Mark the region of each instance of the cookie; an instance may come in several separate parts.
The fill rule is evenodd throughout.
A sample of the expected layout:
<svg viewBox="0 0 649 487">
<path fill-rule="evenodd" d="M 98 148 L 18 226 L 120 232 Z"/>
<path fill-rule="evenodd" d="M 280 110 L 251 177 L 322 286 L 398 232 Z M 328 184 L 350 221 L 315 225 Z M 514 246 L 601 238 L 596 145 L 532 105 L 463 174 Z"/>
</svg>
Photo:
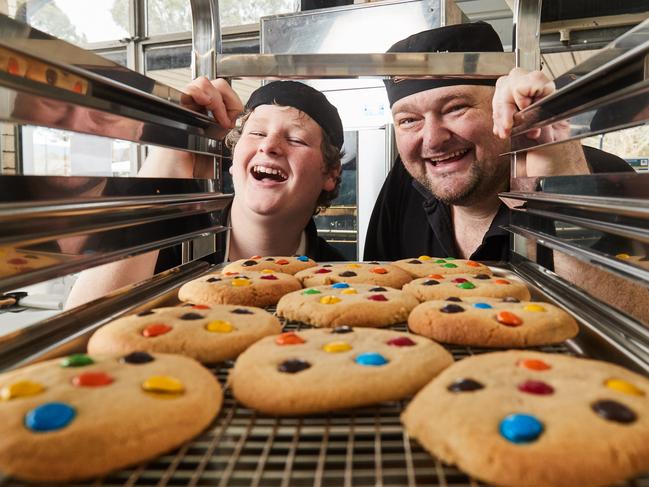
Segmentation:
<svg viewBox="0 0 649 487">
<path fill-rule="evenodd" d="M 451 257 L 443 258 L 431 257 L 424 255 L 417 258 L 403 259 L 393 262 L 392 265 L 396 266 L 406 271 L 412 276 L 416 278 L 426 277 L 430 274 L 439 274 L 443 275 L 454 274 L 483 274 L 492 275 L 491 269 L 487 266 L 481 263 L 471 260 L 457 259 Z"/>
<path fill-rule="evenodd" d="M 389 264 L 367 263 L 346 263 L 344 264 L 326 264 L 315 267 L 299 272 L 295 275 L 302 283 L 304 287 L 310 287 L 331 284 L 338 282 L 346 282 L 352 284 L 368 284 L 378 286 L 385 286 L 397 289 L 401 289 L 405 283 L 411 281 L 411 276 L 403 270 Z"/>
<path fill-rule="evenodd" d="M 446 299 L 450 297 L 458 297 L 462 298 L 472 296 L 481 297 L 504 298 L 509 297 L 524 301 L 530 300 L 531 296 L 529 291 L 523 283 L 517 280 L 484 274 L 473 275 L 467 274 L 455 274 L 451 275 L 431 274 L 426 277 L 413 280 L 404 286 L 403 291 L 412 294 L 421 301 Z"/>
<path fill-rule="evenodd" d="M 0 420 L 3 430 L 0 440 L 0 470 L 4 474 L 30 481 L 64 482 L 104 475 L 110 471 L 143 461 L 169 451 L 198 434 L 209 425 L 220 409 L 222 398 L 221 388 L 213 374 L 192 359 L 178 355 L 138 353 L 121 356 L 99 356 L 75 355 L 32 365 L 0 375 Z"/>
<path fill-rule="evenodd" d="M 396 289 L 363 284 L 336 283 L 332 285 L 314 287 L 287 294 L 280 299 L 277 306 L 277 314 L 287 319 L 321 327 L 333 327 L 342 325 L 368 327 L 380 327 L 398 323 L 405 322 L 410 312 L 420 303 L 416 298 Z"/>
<path fill-rule="evenodd" d="M 649 379 L 609 363 L 555 354 L 520 351 L 508 351 L 484 354 L 463 359 L 445 370 L 414 398 L 401 418 L 409 434 L 414 437 L 432 454 L 447 463 L 456 465 L 465 472 L 490 484 L 517 487 L 583 487 L 612 485 L 623 479 L 649 470 Z"/>
<path fill-rule="evenodd" d="M 225 304 L 256 306 L 261 307 L 275 305 L 283 295 L 302 288 L 301 284 L 295 277 L 284 273 L 279 273 L 269 270 L 265 270 L 261 272 L 223 272 L 219 274 L 208 274 L 184 284 L 179 290 L 178 296 L 181 301 L 204 305 Z"/>
<path fill-rule="evenodd" d="M 198 305 L 189 307 L 171 307 L 155 309 L 121 318 L 102 327 L 93 334 L 88 343 L 88 352 L 92 354 L 124 354 L 139 350 L 153 352 L 176 353 L 188 356 L 204 363 L 214 363 L 235 358 L 250 345 L 262 337 L 281 333 L 281 324 L 277 318 L 260 308 L 248 307 L 239 307 L 232 305 L 217 305 L 211 306 Z"/>
<path fill-rule="evenodd" d="M 49 255 L 45 255 L 41 253 L 34 253 L 9 247 L 0 247 L 0 277 L 10 276 L 43 268 L 55 265 L 60 263 L 62 259 Z"/>
<path fill-rule="evenodd" d="M 500 299 L 473 297 L 466 297 L 461 299 L 427 301 L 417 306 L 408 317 L 408 328 L 415 333 L 426 336 L 440 342 L 453 344 L 486 347 L 518 347 L 537 346 L 558 343 L 574 337 L 579 332 L 579 327 L 572 316 L 553 304 L 524 301 L 518 302 L 508 298 L 504 301 Z"/>
<path fill-rule="evenodd" d="M 316 413 L 400 399 L 416 392 L 453 361 L 452 356 L 439 345 L 426 338 L 395 331 L 364 328 L 339 327 L 332 329 L 311 329 L 262 339 L 240 355 L 230 373 L 229 382 L 234 396 L 245 405 L 265 413 L 283 415 Z"/>
<path fill-rule="evenodd" d="M 315 261 L 303 255 L 290 257 L 274 256 L 267 257 L 255 256 L 245 259 L 241 259 L 234 262 L 230 263 L 224 267 L 223 272 L 244 272 L 253 271 L 257 272 L 267 269 L 293 275 L 300 271 L 318 265 Z"/>
</svg>

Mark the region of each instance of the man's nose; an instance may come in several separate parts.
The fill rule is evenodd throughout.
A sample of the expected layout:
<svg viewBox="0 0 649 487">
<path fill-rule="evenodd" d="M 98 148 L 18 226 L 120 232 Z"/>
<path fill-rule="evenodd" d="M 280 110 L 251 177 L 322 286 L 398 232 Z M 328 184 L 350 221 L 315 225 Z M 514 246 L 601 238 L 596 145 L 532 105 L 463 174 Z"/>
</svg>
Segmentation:
<svg viewBox="0 0 649 487">
<path fill-rule="evenodd" d="M 84 132 L 88 132 L 95 133 L 99 127 L 95 122 L 90 115 L 89 109 L 77 106 L 68 111 L 66 118 L 66 123 L 70 130 L 74 130 Z"/>
<path fill-rule="evenodd" d="M 422 152 L 433 152 L 441 148 L 443 148 L 446 143 L 451 137 L 451 132 L 445 125 L 442 120 L 437 117 L 425 117 L 422 137 Z"/>
</svg>

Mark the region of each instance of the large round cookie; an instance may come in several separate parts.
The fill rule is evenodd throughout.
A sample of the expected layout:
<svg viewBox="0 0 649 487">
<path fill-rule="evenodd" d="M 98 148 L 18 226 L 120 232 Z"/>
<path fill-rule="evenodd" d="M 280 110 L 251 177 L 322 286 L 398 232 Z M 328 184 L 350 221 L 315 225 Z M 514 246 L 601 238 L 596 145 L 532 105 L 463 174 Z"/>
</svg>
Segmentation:
<svg viewBox="0 0 649 487">
<path fill-rule="evenodd" d="M 298 321 L 320 327 L 333 327 L 342 325 L 368 327 L 381 327 L 406 321 L 410 311 L 418 305 L 418 300 L 414 297 L 396 289 L 363 284 L 336 283 L 332 285 L 314 287 L 287 294 L 280 299 L 277 306 L 277 314 L 289 320 Z"/>
<path fill-rule="evenodd" d="M 558 307 L 551 304 L 526 301 L 521 302 L 516 300 L 473 297 L 459 299 L 427 301 L 417 306 L 408 317 L 408 324 L 411 331 L 444 343 L 488 347 L 525 347 L 559 343 L 575 336 L 580 329 L 572 316 Z"/>
<path fill-rule="evenodd" d="M 282 295 L 302 288 L 300 283 L 294 276 L 269 270 L 265 270 L 261 272 L 223 272 L 219 274 L 208 274 L 185 284 L 180 288 L 178 297 L 181 301 L 204 305 L 225 304 L 256 306 L 261 307 L 275 305 Z"/>
<path fill-rule="evenodd" d="M 234 358 L 258 339 L 281 332 L 281 325 L 278 319 L 264 310 L 259 308 L 228 305 L 214 305 L 210 307 L 202 305 L 191 306 L 160 308 L 121 318 L 102 327 L 93 334 L 88 343 L 88 352 L 92 354 L 124 354 L 140 350 L 165 353 L 176 353 L 188 356 L 204 363 L 213 363 Z"/>
<path fill-rule="evenodd" d="M 222 403 L 222 390 L 212 374 L 193 359 L 177 355 L 150 354 L 143 352 L 121 357 L 107 357 L 76 355 L 33 365 L 0 375 L 0 422 L 2 429 L 0 440 L 0 470 L 5 474 L 31 481 L 65 482 L 103 475 L 114 469 L 137 463 L 173 449 L 202 431 L 216 415 Z"/>
<path fill-rule="evenodd" d="M 416 278 L 426 277 L 430 274 L 439 274 L 443 275 L 452 274 L 484 274 L 491 275 L 492 271 L 489 267 L 476 261 L 451 258 L 440 258 L 423 255 L 417 258 L 403 259 L 392 262 L 392 265 L 396 266 L 406 271 L 412 276 Z"/>
<path fill-rule="evenodd" d="M 300 271 L 317 265 L 315 261 L 303 255 L 290 257 L 284 256 L 267 256 L 269 257 L 254 256 L 247 259 L 241 259 L 234 262 L 230 263 L 224 267 L 223 272 L 244 272 L 253 271 L 258 272 L 266 269 L 293 275 Z"/>
<path fill-rule="evenodd" d="M 416 279 L 403 286 L 403 291 L 411 294 L 421 301 L 446 299 L 450 297 L 458 297 L 462 298 L 471 296 L 501 298 L 512 297 L 521 300 L 529 300 L 531 296 L 529 291 L 523 283 L 517 280 L 484 274 L 473 275 L 467 274 L 456 274 L 450 275 L 432 274 L 424 278 Z"/>
<path fill-rule="evenodd" d="M 229 380 L 233 393 L 237 399 L 247 406 L 269 414 L 305 414 L 366 405 L 384 401 L 396 400 L 413 394 L 453 361 L 451 355 L 439 345 L 426 338 L 390 330 L 341 327 L 332 330 L 316 329 L 285 333 L 276 337 L 265 337 L 240 355 L 230 373 Z"/>
<path fill-rule="evenodd" d="M 582 487 L 611 485 L 623 479 L 649 470 L 649 380 L 618 366 L 603 362 L 553 354 L 519 351 L 510 351 L 485 354 L 464 359 L 445 370 L 415 397 L 401 417 L 409 434 L 417 439 L 429 452 L 447 463 L 456 465 L 469 474 L 491 484 L 516 487 Z"/>
<path fill-rule="evenodd" d="M 295 275 L 302 283 L 304 287 L 308 287 L 324 285 L 340 282 L 346 282 L 352 284 L 367 284 L 379 286 L 384 286 L 401 289 L 405 283 L 411 281 L 411 276 L 403 270 L 390 264 L 366 263 L 346 263 L 342 264 L 326 264 L 315 267 L 299 272 Z"/>
</svg>

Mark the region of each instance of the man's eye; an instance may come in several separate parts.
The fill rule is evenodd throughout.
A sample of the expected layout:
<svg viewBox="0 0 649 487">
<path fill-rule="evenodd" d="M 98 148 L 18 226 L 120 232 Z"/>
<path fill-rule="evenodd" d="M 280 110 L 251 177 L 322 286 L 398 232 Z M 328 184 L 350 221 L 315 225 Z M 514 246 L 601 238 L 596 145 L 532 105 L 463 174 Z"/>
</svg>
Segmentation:
<svg viewBox="0 0 649 487">
<path fill-rule="evenodd" d="M 288 138 L 288 141 L 292 143 L 302 145 L 306 145 L 306 144 L 303 140 L 296 138 Z"/>
<path fill-rule="evenodd" d="M 398 120 L 398 125 L 402 127 L 406 127 L 411 125 L 415 123 L 416 120 L 413 118 L 404 118 Z"/>
<path fill-rule="evenodd" d="M 460 105 L 456 105 L 449 107 L 448 112 L 456 112 L 464 110 L 468 108 L 468 105 L 462 104 L 458 104 Z"/>
<path fill-rule="evenodd" d="M 256 131 L 252 131 L 248 133 L 251 135 L 256 136 L 261 136 L 265 135 L 261 132 Z"/>
</svg>

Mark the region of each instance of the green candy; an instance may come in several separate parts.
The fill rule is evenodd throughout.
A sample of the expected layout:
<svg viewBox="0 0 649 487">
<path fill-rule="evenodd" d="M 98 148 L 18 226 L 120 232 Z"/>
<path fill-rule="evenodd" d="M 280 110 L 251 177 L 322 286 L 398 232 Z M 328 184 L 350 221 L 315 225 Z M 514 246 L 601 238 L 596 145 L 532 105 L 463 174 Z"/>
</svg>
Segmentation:
<svg viewBox="0 0 649 487">
<path fill-rule="evenodd" d="M 459 284 L 458 283 L 457 287 L 463 289 L 473 289 L 476 287 L 473 283 L 469 282 L 463 282 Z"/>
<path fill-rule="evenodd" d="M 454 257 L 446 257 L 445 259 L 449 261 L 456 260 Z"/>
<path fill-rule="evenodd" d="M 446 261 L 441 259 L 439 259 L 434 262 L 434 263 L 438 264 L 442 264 L 446 263 Z"/>
<path fill-rule="evenodd" d="M 315 289 L 308 289 L 304 291 L 303 292 L 302 294 L 312 295 L 313 294 L 321 294 L 321 291 L 319 291 Z"/>
<path fill-rule="evenodd" d="M 443 267 L 450 268 L 456 268 L 457 266 L 456 264 L 448 263 L 447 263 L 443 265 Z"/>
<path fill-rule="evenodd" d="M 87 355 L 83 354 L 73 354 L 63 359 L 60 364 L 63 367 L 80 367 L 93 364 L 94 362 L 92 358 Z"/>
</svg>

